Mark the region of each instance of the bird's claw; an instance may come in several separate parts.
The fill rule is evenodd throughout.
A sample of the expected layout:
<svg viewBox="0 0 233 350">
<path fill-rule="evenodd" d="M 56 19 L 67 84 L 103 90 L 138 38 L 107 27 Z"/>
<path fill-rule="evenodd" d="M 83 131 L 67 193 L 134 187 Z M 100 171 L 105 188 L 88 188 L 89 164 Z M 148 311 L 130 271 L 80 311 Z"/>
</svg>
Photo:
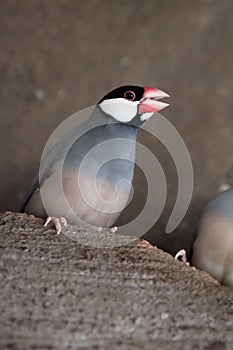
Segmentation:
<svg viewBox="0 0 233 350">
<path fill-rule="evenodd" d="M 112 227 L 109 229 L 110 234 L 111 233 L 116 233 L 118 229 L 118 227 L 116 226 Z M 97 232 L 103 232 L 103 228 L 102 227 L 98 227 L 97 230 Z"/>
<path fill-rule="evenodd" d="M 48 216 L 46 220 L 44 226 L 45 227 L 51 222 L 53 223 L 57 232 L 57 236 L 58 235 L 60 234 L 62 229 L 62 225 L 67 226 L 67 220 L 63 217 L 57 218 L 52 216 Z"/>
<path fill-rule="evenodd" d="M 189 266 L 190 265 L 188 261 L 187 262 L 186 250 L 184 249 L 180 249 L 182 250 L 179 250 L 175 256 L 175 259 L 179 260 L 177 259 L 181 258 L 181 260 L 184 264 Z"/>
</svg>

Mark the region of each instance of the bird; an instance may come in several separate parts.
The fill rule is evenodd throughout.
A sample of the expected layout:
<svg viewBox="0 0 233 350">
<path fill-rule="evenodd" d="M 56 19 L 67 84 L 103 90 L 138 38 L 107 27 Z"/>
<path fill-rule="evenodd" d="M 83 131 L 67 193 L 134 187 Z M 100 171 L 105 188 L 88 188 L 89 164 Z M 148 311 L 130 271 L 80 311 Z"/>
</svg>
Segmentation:
<svg viewBox="0 0 233 350">
<path fill-rule="evenodd" d="M 170 96 L 165 92 L 155 88 L 132 85 L 125 85 L 114 89 L 101 98 L 87 120 L 81 125 L 76 126 L 65 135 L 58 139 L 47 153 L 42 157 L 39 169 L 34 178 L 21 208 L 22 212 L 46 219 L 45 226 L 51 221 L 59 234 L 63 225 L 68 223 L 72 225 L 81 224 L 99 228 L 111 228 L 127 204 L 130 196 L 135 162 L 136 141 L 139 129 L 155 113 L 170 105 L 160 100 Z"/>
<path fill-rule="evenodd" d="M 193 250 L 191 264 L 197 268 L 206 271 L 222 284 L 228 286 L 233 287 L 233 188 L 230 188 L 222 192 L 213 198 L 206 207 L 201 218 L 196 238 L 193 245 Z"/>
</svg>

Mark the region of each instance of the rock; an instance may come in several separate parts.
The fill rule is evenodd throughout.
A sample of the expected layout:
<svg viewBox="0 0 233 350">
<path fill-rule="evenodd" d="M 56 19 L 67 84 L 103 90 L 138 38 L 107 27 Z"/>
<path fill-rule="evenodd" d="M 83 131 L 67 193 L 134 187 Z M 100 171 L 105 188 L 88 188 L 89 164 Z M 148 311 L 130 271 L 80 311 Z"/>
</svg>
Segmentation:
<svg viewBox="0 0 233 350">
<path fill-rule="evenodd" d="M 0 349 L 118 349 L 122 350 L 139 349 L 232 349 L 233 339 L 232 324 L 233 302 L 233 290 L 219 285 L 216 281 L 207 274 L 186 266 L 147 242 L 136 238 L 129 244 L 113 248 L 98 248 L 82 245 L 68 238 L 69 234 L 85 234 L 91 240 L 92 233 L 84 231 L 77 227 L 68 226 L 66 234 L 57 236 L 54 229 L 50 227 L 43 228 L 43 220 L 28 215 L 8 212 L 0 216 L 1 251 L 0 272 L 0 292 L 1 296 L 0 311 L 0 327 L 1 331 L 0 342 Z M 101 239 L 106 240 L 106 233 L 99 233 Z M 127 241 L 126 236 L 118 238 Z"/>
</svg>

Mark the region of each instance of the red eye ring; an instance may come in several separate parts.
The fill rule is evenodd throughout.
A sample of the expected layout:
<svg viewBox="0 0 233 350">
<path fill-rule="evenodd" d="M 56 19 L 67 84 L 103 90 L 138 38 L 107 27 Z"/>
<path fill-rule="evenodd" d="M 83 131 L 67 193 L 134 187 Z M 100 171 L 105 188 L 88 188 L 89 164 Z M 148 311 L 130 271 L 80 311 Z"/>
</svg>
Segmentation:
<svg viewBox="0 0 233 350">
<path fill-rule="evenodd" d="M 130 101 L 136 100 L 135 99 L 136 95 L 135 94 L 133 91 L 126 91 L 124 94 L 124 98 Z"/>
</svg>

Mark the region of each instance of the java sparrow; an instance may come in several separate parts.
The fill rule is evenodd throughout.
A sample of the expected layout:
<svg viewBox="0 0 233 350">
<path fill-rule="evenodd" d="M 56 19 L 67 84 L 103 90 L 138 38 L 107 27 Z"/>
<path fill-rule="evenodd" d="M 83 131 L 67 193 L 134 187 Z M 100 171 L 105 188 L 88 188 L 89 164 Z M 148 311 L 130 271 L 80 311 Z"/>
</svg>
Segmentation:
<svg viewBox="0 0 233 350">
<path fill-rule="evenodd" d="M 233 187 L 219 194 L 215 198 L 210 201 L 205 210 L 201 219 L 197 237 L 193 246 L 192 265 L 207 272 L 221 283 L 233 287 Z"/>
<path fill-rule="evenodd" d="M 21 211 L 43 218 L 48 217 L 46 224 L 52 220 L 59 234 L 62 223 L 77 224 L 83 223 L 97 227 L 110 228 L 127 205 L 130 194 L 133 176 L 137 135 L 140 127 L 155 113 L 165 108 L 168 104 L 159 100 L 170 95 L 156 88 L 126 85 L 115 89 L 107 94 L 98 102 L 88 120 L 58 140 L 49 152 L 42 159 L 40 169 L 40 177 L 38 171 L 27 196 Z M 102 159 L 106 157 L 107 161 L 102 165 Z"/>
</svg>

